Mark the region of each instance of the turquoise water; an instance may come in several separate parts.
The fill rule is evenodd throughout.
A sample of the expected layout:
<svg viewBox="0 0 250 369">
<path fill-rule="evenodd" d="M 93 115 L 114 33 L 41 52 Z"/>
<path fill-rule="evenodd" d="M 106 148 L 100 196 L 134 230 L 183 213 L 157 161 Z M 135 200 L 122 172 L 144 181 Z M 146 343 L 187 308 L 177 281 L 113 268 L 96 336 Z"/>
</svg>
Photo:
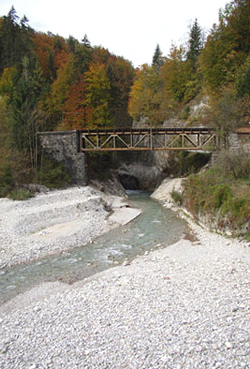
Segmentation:
<svg viewBox="0 0 250 369">
<path fill-rule="evenodd" d="M 128 192 L 130 206 L 142 209 L 142 214 L 137 218 L 126 226 L 119 228 L 99 237 L 92 243 L 55 256 L 51 256 L 28 264 L 24 264 L 5 269 L 0 271 L 0 305 L 19 294 L 30 289 L 36 285 L 45 282 L 59 281 L 70 284 L 88 277 L 96 273 L 123 263 L 127 259 L 134 259 L 135 257 L 155 248 L 169 245 L 179 240 L 187 228 L 186 222 L 178 218 L 175 213 L 170 210 L 165 208 L 151 198 L 149 193 L 135 191 Z"/>
</svg>

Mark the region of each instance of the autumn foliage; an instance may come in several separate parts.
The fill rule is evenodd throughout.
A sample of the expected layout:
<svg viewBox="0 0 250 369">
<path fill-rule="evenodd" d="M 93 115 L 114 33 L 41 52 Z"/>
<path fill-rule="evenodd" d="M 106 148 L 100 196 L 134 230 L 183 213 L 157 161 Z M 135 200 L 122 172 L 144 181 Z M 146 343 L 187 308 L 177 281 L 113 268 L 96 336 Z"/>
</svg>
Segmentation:
<svg viewBox="0 0 250 369">
<path fill-rule="evenodd" d="M 67 39 L 55 34 L 38 32 L 31 28 L 26 17 L 20 19 L 13 6 L 7 16 L 0 17 L 0 134 L 8 136 L 5 147 L 1 147 L 0 176 L 6 166 L 11 160 L 13 148 L 29 161 L 31 168 L 35 166 L 35 133 L 42 130 L 65 130 L 103 127 L 130 126 L 134 120 L 142 119 L 145 124 L 159 125 L 171 118 L 178 118 L 191 125 L 197 124 L 190 112 L 193 102 L 204 96 L 208 99 L 210 108 L 207 117 L 202 123 L 213 124 L 222 135 L 227 135 L 231 128 L 250 121 L 250 0 L 234 0 L 219 12 L 218 24 L 213 25 L 210 31 L 206 36 L 196 19 L 191 27 L 186 45 L 172 45 L 168 55 L 163 56 L 158 44 L 151 65 L 145 64 L 136 70 L 128 60 L 110 53 L 107 49 L 100 46 L 92 46 L 86 35 L 80 41 L 71 36 Z"/>
<path fill-rule="evenodd" d="M 178 122 L 183 119 L 183 124 L 205 124 L 214 125 L 222 135 L 228 132 L 237 125 L 244 124 L 250 121 L 249 107 L 250 83 L 250 0 L 234 0 L 219 12 L 218 24 L 213 25 L 210 31 L 206 36 L 196 19 L 191 28 L 187 44 L 178 46 L 172 45 L 169 53 L 165 58 L 161 52 L 158 44 L 151 65 L 144 65 L 138 70 L 130 93 L 129 112 L 134 119 L 141 119 L 145 122 L 149 121 L 154 125 L 160 125 L 171 117 L 178 118 Z M 194 103 L 201 100 L 204 95 L 209 103 L 208 117 L 198 122 L 190 114 L 190 109 Z"/>
</svg>

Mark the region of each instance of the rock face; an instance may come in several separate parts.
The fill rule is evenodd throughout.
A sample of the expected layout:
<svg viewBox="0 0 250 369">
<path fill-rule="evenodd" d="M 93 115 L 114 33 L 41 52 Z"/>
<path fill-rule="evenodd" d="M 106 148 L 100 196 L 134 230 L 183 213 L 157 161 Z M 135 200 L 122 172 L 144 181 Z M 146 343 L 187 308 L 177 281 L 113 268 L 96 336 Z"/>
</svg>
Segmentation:
<svg viewBox="0 0 250 369">
<path fill-rule="evenodd" d="M 164 178 L 162 166 L 158 164 L 154 152 L 150 152 L 136 153 L 134 152 L 129 155 L 124 156 L 122 155 L 119 157 L 117 167 L 118 167 L 117 172 L 120 181 L 125 189 L 130 190 L 137 190 L 137 189 L 153 191 L 160 183 Z"/>
<path fill-rule="evenodd" d="M 162 173 L 156 165 L 152 166 L 149 166 L 138 163 L 134 163 L 129 165 L 123 164 L 118 170 L 118 175 L 121 182 L 125 189 L 130 190 L 135 190 L 139 189 L 144 190 L 154 190 L 162 179 Z"/>
<path fill-rule="evenodd" d="M 121 168 L 119 168 L 118 173 L 120 179 L 122 184 L 125 178 L 125 183 L 127 183 L 129 187 L 134 186 L 138 188 L 134 188 L 124 187 L 127 189 L 137 189 L 153 191 L 159 184 L 163 178 L 163 174 L 160 170 L 156 165 L 149 167 L 144 165 L 136 164 L 137 163 L 129 165 L 125 165 Z"/>
<path fill-rule="evenodd" d="M 90 180 L 89 185 L 90 185 L 100 191 L 101 191 L 107 195 L 126 197 L 125 187 L 121 184 L 121 182 L 115 172 L 110 179 L 103 181 L 95 179 Z"/>
</svg>

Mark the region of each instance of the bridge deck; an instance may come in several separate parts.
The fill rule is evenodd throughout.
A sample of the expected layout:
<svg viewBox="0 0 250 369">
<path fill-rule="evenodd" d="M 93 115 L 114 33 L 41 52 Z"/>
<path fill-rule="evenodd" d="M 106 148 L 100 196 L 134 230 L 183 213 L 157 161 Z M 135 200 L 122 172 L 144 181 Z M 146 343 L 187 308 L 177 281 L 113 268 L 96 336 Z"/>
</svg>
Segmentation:
<svg viewBox="0 0 250 369">
<path fill-rule="evenodd" d="M 182 128 L 169 128 L 159 127 L 153 128 L 146 127 L 142 128 L 113 128 L 93 130 L 84 130 L 78 131 L 79 139 L 79 152 L 98 151 L 136 151 L 145 150 L 200 150 L 209 151 L 216 146 L 218 146 L 218 137 L 215 131 L 211 128 L 198 127 Z"/>
</svg>

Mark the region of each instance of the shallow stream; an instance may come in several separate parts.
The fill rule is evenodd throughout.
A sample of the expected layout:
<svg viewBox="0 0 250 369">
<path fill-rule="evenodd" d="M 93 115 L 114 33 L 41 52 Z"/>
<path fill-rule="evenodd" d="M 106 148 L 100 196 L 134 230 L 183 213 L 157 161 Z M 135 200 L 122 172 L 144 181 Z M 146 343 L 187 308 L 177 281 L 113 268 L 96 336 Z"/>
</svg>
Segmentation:
<svg viewBox="0 0 250 369">
<path fill-rule="evenodd" d="M 161 206 L 157 201 L 151 199 L 149 193 L 134 191 L 128 192 L 130 206 L 142 209 L 142 214 L 136 219 L 124 227 L 117 228 L 110 232 L 97 238 L 94 242 L 86 245 L 58 255 L 52 256 L 27 264 L 18 265 L 7 269 L 0 272 L 0 304 L 1 304 L 41 283 L 59 281 L 70 284 L 104 270 L 121 264 L 126 260 L 131 260 L 147 251 L 172 244 L 179 240 L 187 228 L 186 222 L 178 218 L 174 212 Z"/>
</svg>

